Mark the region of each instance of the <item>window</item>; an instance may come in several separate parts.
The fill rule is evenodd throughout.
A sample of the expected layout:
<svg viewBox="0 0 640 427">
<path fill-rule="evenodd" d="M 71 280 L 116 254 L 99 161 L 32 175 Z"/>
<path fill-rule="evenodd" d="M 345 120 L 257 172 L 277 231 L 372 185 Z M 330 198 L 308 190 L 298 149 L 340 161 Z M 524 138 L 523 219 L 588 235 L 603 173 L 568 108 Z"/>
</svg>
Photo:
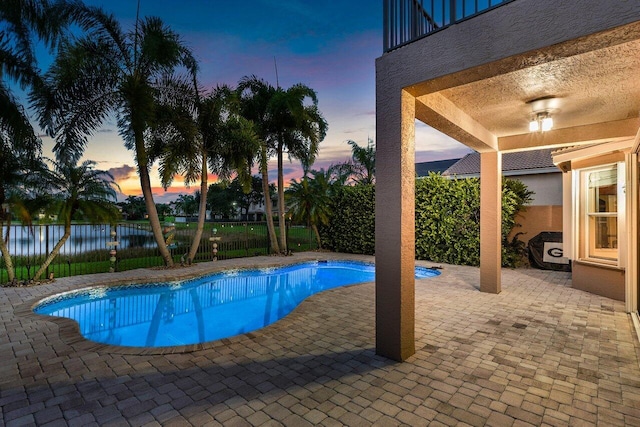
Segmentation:
<svg viewBox="0 0 640 427">
<path fill-rule="evenodd" d="M 583 241 L 581 245 L 581 257 L 594 261 L 612 264 L 617 264 L 619 259 L 619 241 L 620 231 L 619 222 L 621 214 L 624 210 L 624 197 L 623 190 L 624 166 L 621 162 L 594 169 L 582 171 L 581 177 L 584 194 L 582 201 L 584 205 L 581 226 Z"/>
</svg>

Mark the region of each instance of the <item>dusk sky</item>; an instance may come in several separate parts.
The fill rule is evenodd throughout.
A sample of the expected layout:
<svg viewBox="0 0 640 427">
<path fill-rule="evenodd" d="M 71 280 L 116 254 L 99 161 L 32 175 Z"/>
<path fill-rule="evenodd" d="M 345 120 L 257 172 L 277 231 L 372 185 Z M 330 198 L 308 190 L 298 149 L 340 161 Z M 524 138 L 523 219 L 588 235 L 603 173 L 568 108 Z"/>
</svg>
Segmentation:
<svg viewBox="0 0 640 427">
<path fill-rule="evenodd" d="M 280 87 L 287 87 L 302 82 L 317 91 L 319 106 L 329 125 L 328 133 L 321 145 L 319 157 L 313 169 L 327 168 L 331 164 L 348 160 L 350 155 L 349 139 L 365 146 L 368 136 L 375 141 L 375 58 L 382 55 L 382 0 L 356 0 L 341 2 L 322 0 L 311 1 L 289 0 L 285 1 L 253 0 L 238 2 L 219 0 L 141 0 L 140 16 L 160 16 L 193 51 L 200 64 L 199 79 L 206 89 L 222 83 L 235 86 L 243 76 L 254 74 L 276 86 L 275 57 Z M 98 168 L 112 171 L 125 194 L 141 195 L 132 154 L 126 150 L 112 120 L 90 139 L 85 158 L 98 161 Z M 416 128 L 416 162 L 461 157 L 470 150 L 422 124 Z M 86 4 L 100 6 L 117 17 L 125 29 L 132 28 L 136 12 L 136 0 L 85 0 Z M 154 168 L 156 202 L 166 202 L 175 198 L 177 194 L 196 190 L 197 185 L 187 190 L 178 178 L 166 193 L 158 184 L 157 172 Z M 302 175 L 297 161 L 285 164 L 285 182 Z M 54 144 L 49 138 L 45 138 L 45 150 Z M 275 162 L 271 162 L 270 176 L 275 177 Z"/>
</svg>

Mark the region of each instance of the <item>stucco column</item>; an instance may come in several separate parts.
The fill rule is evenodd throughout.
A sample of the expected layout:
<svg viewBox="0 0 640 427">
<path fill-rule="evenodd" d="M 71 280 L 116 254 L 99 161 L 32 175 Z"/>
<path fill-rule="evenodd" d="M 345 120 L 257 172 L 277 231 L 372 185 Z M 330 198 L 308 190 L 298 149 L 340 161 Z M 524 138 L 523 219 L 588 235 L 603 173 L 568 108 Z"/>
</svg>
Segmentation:
<svg viewBox="0 0 640 427">
<path fill-rule="evenodd" d="M 377 94 L 376 169 L 375 246 L 376 266 L 376 353 L 398 361 L 403 361 L 415 353 L 414 331 L 415 327 L 415 304 L 414 300 L 415 284 L 415 142 L 415 98 L 401 89 L 396 92 L 387 90 L 384 94 L 379 89 Z"/>
<path fill-rule="evenodd" d="M 501 293 L 501 224 L 502 168 L 501 152 L 481 152 L 480 183 L 480 287 L 481 292 L 496 293 Z"/>
</svg>

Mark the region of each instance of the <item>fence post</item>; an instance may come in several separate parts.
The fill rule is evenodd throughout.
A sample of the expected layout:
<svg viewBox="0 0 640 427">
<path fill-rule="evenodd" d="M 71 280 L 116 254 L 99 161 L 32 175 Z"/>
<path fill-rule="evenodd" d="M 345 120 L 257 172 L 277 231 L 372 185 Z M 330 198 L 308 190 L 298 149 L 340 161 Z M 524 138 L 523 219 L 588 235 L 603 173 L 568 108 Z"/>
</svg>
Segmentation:
<svg viewBox="0 0 640 427">
<path fill-rule="evenodd" d="M 246 222 L 244 223 L 245 229 L 245 247 L 246 255 L 248 258 L 249 254 L 249 239 L 248 226 L 248 222 Z"/>
<path fill-rule="evenodd" d="M 291 225 L 291 214 L 287 217 L 289 218 L 285 217 L 285 239 L 287 251 L 287 254 L 291 253 L 292 251 L 289 238 L 289 232 Z"/>
<path fill-rule="evenodd" d="M 46 224 L 45 229 L 45 251 L 46 249 L 45 260 L 47 256 L 48 258 L 49 250 L 49 225 L 51 224 Z M 45 277 L 49 279 L 49 264 L 46 269 Z"/>
<path fill-rule="evenodd" d="M 271 255 L 270 237 L 269 233 L 269 229 L 267 224 L 265 221 L 265 227 L 267 232 L 266 235 L 266 241 L 267 255 Z"/>
<path fill-rule="evenodd" d="M 455 21 L 456 23 L 456 1 L 458 0 L 450 0 L 450 20 L 449 25 L 452 25 Z"/>
</svg>

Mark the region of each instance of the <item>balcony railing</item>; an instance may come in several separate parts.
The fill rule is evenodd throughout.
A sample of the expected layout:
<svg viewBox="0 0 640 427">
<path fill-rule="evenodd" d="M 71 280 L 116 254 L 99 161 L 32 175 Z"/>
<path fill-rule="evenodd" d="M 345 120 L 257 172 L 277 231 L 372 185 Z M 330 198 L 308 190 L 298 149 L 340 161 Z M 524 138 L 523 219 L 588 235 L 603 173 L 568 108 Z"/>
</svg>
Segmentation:
<svg viewBox="0 0 640 427">
<path fill-rule="evenodd" d="M 383 0 L 384 40 L 384 53 L 389 51 L 446 27 L 484 12 L 496 7 L 515 0 Z"/>
</svg>

